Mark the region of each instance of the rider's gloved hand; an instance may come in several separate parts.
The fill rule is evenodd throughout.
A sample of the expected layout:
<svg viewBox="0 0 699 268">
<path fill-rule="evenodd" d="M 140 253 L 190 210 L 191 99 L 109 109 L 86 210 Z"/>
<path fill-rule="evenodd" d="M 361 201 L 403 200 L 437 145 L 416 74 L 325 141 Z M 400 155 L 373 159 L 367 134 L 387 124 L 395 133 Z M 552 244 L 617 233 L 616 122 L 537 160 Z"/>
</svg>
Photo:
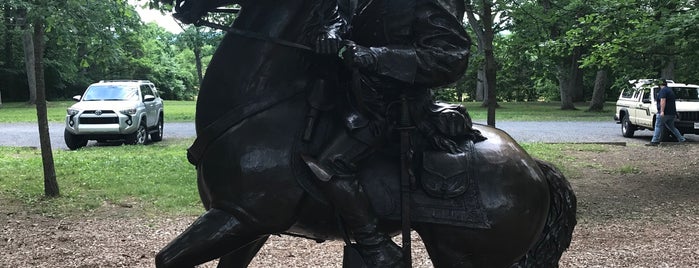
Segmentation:
<svg viewBox="0 0 699 268">
<path fill-rule="evenodd" d="M 197 25 L 203 16 L 207 13 L 209 8 L 206 4 L 207 1 L 195 0 L 182 0 L 180 1 L 176 1 L 175 8 L 175 12 L 173 15 L 174 18 L 185 24 L 192 24 Z"/>
<path fill-rule="evenodd" d="M 350 68 L 358 68 L 372 71 L 377 69 L 377 60 L 376 53 L 370 48 L 359 45 L 352 42 L 348 42 L 340 51 L 340 56 L 344 61 L 345 65 Z"/>
<path fill-rule="evenodd" d="M 328 55 L 337 55 L 340 48 L 342 39 L 333 32 L 326 32 L 328 33 L 323 33 L 318 36 L 316 40 L 315 48 L 315 52 L 319 54 Z"/>
</svg>

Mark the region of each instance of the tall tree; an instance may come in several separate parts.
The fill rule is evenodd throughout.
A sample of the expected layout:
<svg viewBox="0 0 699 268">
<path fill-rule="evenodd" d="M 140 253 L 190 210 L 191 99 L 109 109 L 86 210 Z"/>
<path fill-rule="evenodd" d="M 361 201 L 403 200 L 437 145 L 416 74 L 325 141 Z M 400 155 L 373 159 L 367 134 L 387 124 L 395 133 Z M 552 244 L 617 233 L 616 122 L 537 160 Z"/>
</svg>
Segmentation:
<svg viewBox="0 0 699 268">
<path fill-rule="evenodd" d="M 44 175 L 44 191 L 46 196 L 54 197 L 59 195 L 60 193 L 57 181 L 49 133 L 45 91 L 43 59 L 45 42 L 44 37 L 45 23 L 50 9 L 43 9 L 52 6 L 45 0 L 34 0 L 36 1 L 27 2 L 24 7 L 26 12 L 22 12 L 24 23 L 23 29 L 25 30 L 23 40 L 28 81 L 30 88 L 34 88 L 35 92 L 34 103 L 36 104 L 37 118 Z"/>
<path fill-rule="evenodd" d="M 477 38 L 479 54 L 482 53 L 484 60 L 482 66 L 479 66 L 478 84 L 483 86 L 486 93 L 484 105 L 488 107 L 487 124 L 491 126 L 495 126 L 495 110 L 498 106 L 497 102 L 496 93 L 497 64 L 495 56 L 493 41 L 496 33 L 502 29 L 500 24 L 494 21 L 497 14 L 502 14 L 493 0 L 482 0 L 475 3 L 470 0 L 466 1 L 466 13 L 469 23 Z M 500 16 L 500 23 L 506 23 L 506 17 Z"/>
<path fill-rule="evenodd" d="M 577 23 L 576 18 L 583 16 L 589 12 L 584 1 L 576 0 L 538 0 L 536 1 L 518 1 L 517 7 L 513 11 L 512 16 L 514 20 L 513 32 L 520 36 L 517 40 L 524 40 L 529 46 L 529 50 L 535 51 L 538 59 L 547 62 L 548 68 L 541 71 L 551 73 L 558 82 L 559 95 L 561 100 L 561 109 L 575 109 L 574 102 L 582 96 L 582 83 L 583 73 L 580 67 L 580 59 L 590 44 L 571 43 L 566 37 L 566 32 Z"/>
<path fill-rule="evenodd" d="M 34 20 L 34 31 L 33 35 L 34 43 L 34 50 L 35 62 L 34 69 L 36 80 L 36 107 L 40 139 L 40 143 L 44 175 L 44 191 L 46 196 L 54 197 L 60 194 L 59 188 L 56 175 L 54 162 L 49 132 L 45 84 L 44 73 L 44 66 L 43 61 L 45 44 L 44 35 L 45 22 L 38 18 Z"/>
<path fill-rule="evenodd" d="M 608 71 L 604 69 L 601 69 L 596 72 L 596 76 L 594 85 L 593 94 L 588 111 L 603 111 L 604 107 L 606 89 L 608 85 Z"/>
<path fill-rule="evenodd" d="M 20 12 L 20 21 L 22 32 L 22 40 L 26 72 L 27 76 L 29 92 L 29 99 L 27 103 L 32 105 L 36 104 L 36 84 L 35 59 L 34 32 L 29 18 L 27 13 L 27 9 L 23 8 Z"/>
</svg>

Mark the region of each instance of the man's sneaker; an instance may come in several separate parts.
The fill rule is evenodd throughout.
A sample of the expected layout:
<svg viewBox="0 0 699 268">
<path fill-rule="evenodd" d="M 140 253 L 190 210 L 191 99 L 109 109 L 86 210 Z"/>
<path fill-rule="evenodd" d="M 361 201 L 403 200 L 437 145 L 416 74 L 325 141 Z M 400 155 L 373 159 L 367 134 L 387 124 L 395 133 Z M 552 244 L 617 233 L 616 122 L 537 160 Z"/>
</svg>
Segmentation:
<svg viewBox="0 0 699 268">
<path fill-rule="evenodd" d="M 658 142 L 652 142 L 645 144 L 645 146 L 658 146 L 661 144 Z"/>
</svg>

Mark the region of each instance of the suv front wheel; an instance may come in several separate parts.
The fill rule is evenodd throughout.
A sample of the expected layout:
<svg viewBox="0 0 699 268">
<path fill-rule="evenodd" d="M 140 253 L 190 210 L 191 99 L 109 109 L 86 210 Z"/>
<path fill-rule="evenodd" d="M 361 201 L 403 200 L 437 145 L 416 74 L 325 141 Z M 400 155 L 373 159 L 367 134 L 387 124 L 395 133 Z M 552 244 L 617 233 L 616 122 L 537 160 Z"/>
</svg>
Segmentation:
<svg viewBox="0 0 699 268">
<path fill-rule="evenodd" d="M 67 130 L 64 130 L 64 140 L 67 146 L 70 150 L 74 150 L 78 149 L 87 145 L 88 141 L 86 138 L 80 135 L 76 135 L 72 133 Z"/>
<path fill-rule="evenodd" d="M 127 134 L 125 140 L 125 144 L 134 145 L 141 145 L 146 143 L 148 134 L 147 129 L 145 123 L 145 119 L 140 120 L 142 121 L 137 130 L 137 131 L 131 134 Z"/>
<path fill-rule="evenodd" d="M 636 126 L 631 123 L 628 115 L 626 115 L 622 118 L 621 127 L 622 135 L 629 138 L 634 136 L 634 133 L 636 129 Z"/>
</svg>

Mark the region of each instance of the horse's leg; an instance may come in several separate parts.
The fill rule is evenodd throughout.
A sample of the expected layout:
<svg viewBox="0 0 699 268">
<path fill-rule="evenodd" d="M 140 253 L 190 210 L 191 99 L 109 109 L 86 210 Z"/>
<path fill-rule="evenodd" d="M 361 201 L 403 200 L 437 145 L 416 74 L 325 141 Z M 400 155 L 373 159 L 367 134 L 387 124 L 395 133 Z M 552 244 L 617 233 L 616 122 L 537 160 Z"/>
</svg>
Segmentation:
<svg viewBox="0 0 699 268">
<path fill-rule="evenodd" d="M 414 226 L 421 238 L 435 268 L 478 268 L 482 267 L 495 268 L 509 268 L 513 261 L 511 257 L 503 256 L 500 252 L 495 250 L 487 253 L 487 245 L 494 243 L 503 248 L 507 247 L 506 241 L 487 241 L 495 237 L 492 235 L 484 235 L 485 230 L 471 229 L 435 224 L 420 224 Z"/>
<path fill-rule="evenodd" d="M 270 235 L 267 235 L 256 240 L 241 248 L 226 255 L 220 259 L 217 268 L 243 268 L 248 267 L 249 264 L 259 251 L 268 239 Z"/>
<path fill-rule="evenodd" d="M 264 236 L 253 235 L 253 231 L 242 223 L 233 215 L 225 211 L 213 208 L 209 210 L 199 218 L 174 240 L 159 252 L 156 257 L 156 267 L 191 267 L 214 259 L 250 245 Z"/>
</svg>

